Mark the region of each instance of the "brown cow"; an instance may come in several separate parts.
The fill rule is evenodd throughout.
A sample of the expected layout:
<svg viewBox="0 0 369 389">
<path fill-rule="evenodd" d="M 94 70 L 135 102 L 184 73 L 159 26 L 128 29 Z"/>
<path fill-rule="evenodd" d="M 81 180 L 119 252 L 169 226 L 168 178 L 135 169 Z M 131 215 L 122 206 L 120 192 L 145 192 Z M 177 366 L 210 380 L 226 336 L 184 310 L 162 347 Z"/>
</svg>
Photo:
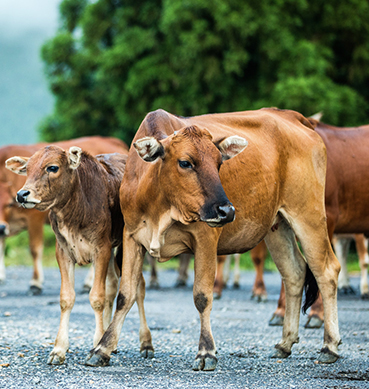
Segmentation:
<svg viewBox="0 0 369 389">
<path fill-rule="evenodd" d="M 93 366 L 108 364 L 111 352 L 116 348 L 124 320 L 135 300 L 141 276 L 143 259 L 146 251 L 159 260 L 164 261 L 183 252 L 193 252 L 195 257 L 194 302 L 200 316 L 201 327 L 199 349 L 193 365 L 193 370 L 213 370 L 216 366 L 216 350 L 210 324 L 216 263 L 216 256 L 249 250 L 265 239 L 272 256 L 284 278 L 287 289 L 287 309 L 282 339 L 275 349 L 273 357 L 280 358 L 290 356 L 292 345 L 298 341 L 299 313 L 306 274 L 310 293 L 305 309 L 314 298 L 314 275 L 324 300 L 327 318 L 320 362 L 336 362 L 338 345 L 340 341 L 336 300 L 337 280 L 340 267 L 329 242 L 325 219 L 324 202 L 326 155 L 324 144 L 305 117 L 296 112 L 271 109 L 262 110 L 181 118 L 160 110 L 148 114 L 138 129 L 130 150 L 120 192 L 121 206 L 125 223 L 123 235 L 123 266 L 116 310 L 111 324 L 86 363 Z M 295 233 L 301 243 L 310 271 L 296 244 Z"/>
<path fill-rule="evenodd" d="M 367 189 L 369 185 L 368 160 L 369 138 L 369 125 L 357 127 L 337 127 L 326 124 L 313 119 L 309 119 L 316 132 L 320 135 L 326 145 L 327 153 L 327 169 L 325 202 L 329 237 L 332 241 L 333 234 L 362 233 L 369 236 L 369 193 Z M 324 319 L 324 312 L 321 298 L 320 297 L 312 307 L 309 316 L 307 327 L 318 328 L 322 325 Z M 283 282 L 277 309 L 274 314 L 272 320 L 282 321 L 285 313 L 285 302 Z"/>
<path fill-rule="evenodd" d="M 74 272 L 75 264 L 83 265 L 93 263 L 95 274 L 93 285 L 89 296 L 91 305 L 95 313 L 96 326 L 93 342 L 95 347 L 110 322 L 113 303 L 118 288 L 118 278 L 115 272 L 112 252 L 114 247 L 122 247 L 123 218 L 120 210 L 119 191 L 121 180 L 124 172 L 127 156 L 120 154 L 104 154 L 94 157 L 75 146 L 71 147 L 68 152 L 57 146 L 47 146 L 38 151 L 30 158 L 14 157 L 7 160 L 6 167 L 16 173 L 28 175 L 24 186 L 17 192 L 17 200 L 24 208 L 34 208 L 44 212 L 50 210 L 50 222 L 56 236 L 56 255 L 61 275 L 60 303 L 61 311 L 60 324 L 54 347 L 48 360 L 48 364 L 63 364 L 69 344 L 68 335 L 69 317 L 75 301 L 74 280 Z M 141 322 L 140 331 L 141 349 L 142 353 L 150 353 L 152 349 L 150 333 L 147 326 L 142 304 L 145 292 L 144 280 L 141 274 L 137 295 Z M 141 335 L 146 334 L 146 339 Z"/>
<path fill-rule="evenodd" d="M 43 224 L 48 221 L 48 213 L 39 211 L 35 209 L 26 209 L 21 207 L 15 202 L 16 193 L 25 184 L 25 177 L 13 174 L 5 168 L 5 161 L 15 155 L 20 155 L 29 157 L 42 147 L 47 146 L 46 142 L 33 145 L 11 145 L 0 148 L 0 282 L 5 280 L 4 247 L 6 237 L 14 235 L 25 229 L 28 230 L 30 249 L 33 261 L 33 274 L 30 284 L 30 290 L 32 294 L 40 294 L 42 291 L 43 279 L 42 259 L 43 247 Z M 118 152 L 124 154 L 128 154 L 128 148 L 125 143 L 118 139 L 114 138 L 96 136 L 80 138 L 68 141 L 56 142 L 55 145 L 67 149 L 73 145 L 79 147 L 93 155 L 105 153 L 113 153 Z"/>
</svg>

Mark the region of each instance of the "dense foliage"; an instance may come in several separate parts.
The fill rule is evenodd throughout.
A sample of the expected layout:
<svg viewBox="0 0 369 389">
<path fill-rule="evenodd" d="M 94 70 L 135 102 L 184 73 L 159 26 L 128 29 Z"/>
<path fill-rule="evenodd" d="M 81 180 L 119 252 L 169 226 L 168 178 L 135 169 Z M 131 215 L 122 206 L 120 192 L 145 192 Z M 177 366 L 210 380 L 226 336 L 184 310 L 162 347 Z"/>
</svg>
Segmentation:
<svg viewBox="0 0 369 389">
<path fill-rule="evenodd" d="M 108 134 L 117 136 L 129 142 L 147 112 L 159 108 L 184 116 L 206 113 L 255 109 L 266 106 L 295 109 L 308 116 L 322 110 L 325 122 L 338 125 L 355 125 L 369 123 L 369 2 L 365 0 L 328 1 L 318 0 L 262 0 L 256 1 L 228 0 L 63 0 L 60 6 L 60 27 L 55 37 L 43 45 L 42 55 L 49 84 L 56 99 L 54 112 L 41 124 L 41 135 L 46 141 L 91 134 Z"/>
</svg>

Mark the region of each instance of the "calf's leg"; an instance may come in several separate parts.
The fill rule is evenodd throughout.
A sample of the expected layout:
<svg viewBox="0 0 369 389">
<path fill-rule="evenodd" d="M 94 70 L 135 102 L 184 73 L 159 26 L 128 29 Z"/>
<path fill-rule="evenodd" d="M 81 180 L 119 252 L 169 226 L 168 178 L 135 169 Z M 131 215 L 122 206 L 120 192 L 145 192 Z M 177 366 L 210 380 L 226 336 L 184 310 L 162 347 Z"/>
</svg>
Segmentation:
<svg viewBox="0 0 369 389">
<path fill-rule="evenodd" d="M 128 237 L 128 233 L 123 232 L 123 254 L 122 273 L 117 300 L 117 304 L 113 319 L 97 346 L 92 350 L 86 360 L 85 364 L 89 366 L 103 366 L 108 365 L 112 351 L 116 349 L 123 324 L 127 314 L 136 300 L 138 305 L 140 316 L 140 327 L 141 355 L 144 355 L 143 351 L 148 349 L 146 356 L 150 357 L 153 356 L 153 348 L 151 342 L 151 335 L 146 323 L 143 301 L 144 297 L 144 281 L 143 283 L 142 269 L 144 254 L 142 246 L 138 245 L 134 240 Z"/>
<path fill-rule="evenodd" d="M 64 364 L 65 356 L 69 346 L 69 338 L 68 334 L 69 328 L 69 322 L 70 314 L 75 302 L 74 277 L 75 265 L 69 258 L 65 256 L 63 251 L 58 248 L 57 244 L 56 255 L 61 275 L 60 304 L 61 312 L 59 330 L 54 345 L 54 347 L 49 356 L 47 364 L 58 365 Z"/>
</svg>

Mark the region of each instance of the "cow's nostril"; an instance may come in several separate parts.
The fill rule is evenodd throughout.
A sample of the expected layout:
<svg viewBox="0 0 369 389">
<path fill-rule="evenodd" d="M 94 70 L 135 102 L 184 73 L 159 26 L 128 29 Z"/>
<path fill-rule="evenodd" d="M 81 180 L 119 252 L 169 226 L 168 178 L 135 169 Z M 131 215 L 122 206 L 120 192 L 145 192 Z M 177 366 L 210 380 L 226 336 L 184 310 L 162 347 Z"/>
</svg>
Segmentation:
<svg viewBox="0 0 369 389">
<path fill-rule="evenodd" d="M 1 237 L 5 236 L 6 226 L 2 224 L 1 226 L 0 224 L 0 237 Z"/>
<path fill-rule="evenodd" d="M 26 200 L 27 197 L 30 193 L 30 191 L 25 190 L 21 190 L 17 192 L 17 200 L 19 203 L 23 203 L 27 201 Z"/>
<path fill-rule="evenodd" d="M 235 216 L 235 208 L 232 206 L 234 205 L 228 204 L 230 205 L 226 205 L 220 206 L 218 208 L 218 214 L 222 221 L 227 222 L 227 223 L 233 221 Z"/>
</svg>

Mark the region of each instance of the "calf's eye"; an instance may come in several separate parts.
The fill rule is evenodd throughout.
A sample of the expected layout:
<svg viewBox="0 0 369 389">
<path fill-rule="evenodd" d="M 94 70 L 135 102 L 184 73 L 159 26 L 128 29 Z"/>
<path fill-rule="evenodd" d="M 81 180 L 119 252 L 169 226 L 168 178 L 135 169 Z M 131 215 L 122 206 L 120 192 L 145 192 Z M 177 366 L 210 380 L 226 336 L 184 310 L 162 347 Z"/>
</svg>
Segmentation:
<svg viewBox="0 0 369 389">
<path fill-rule="evenodd" d="M 184 169 L 190 169 L 192 168 L 192 164 L 189 162 L 185 160 L 179 160 L 178 162 L 180 167 Z"/>
<path fill-rule="evenodd" d="M 46 169 L 47 172 L 50 173 L 56 173 L 59 169 L 59 167 L 54 165 L 50 166 L 49 165 Z"/>
</svg>

